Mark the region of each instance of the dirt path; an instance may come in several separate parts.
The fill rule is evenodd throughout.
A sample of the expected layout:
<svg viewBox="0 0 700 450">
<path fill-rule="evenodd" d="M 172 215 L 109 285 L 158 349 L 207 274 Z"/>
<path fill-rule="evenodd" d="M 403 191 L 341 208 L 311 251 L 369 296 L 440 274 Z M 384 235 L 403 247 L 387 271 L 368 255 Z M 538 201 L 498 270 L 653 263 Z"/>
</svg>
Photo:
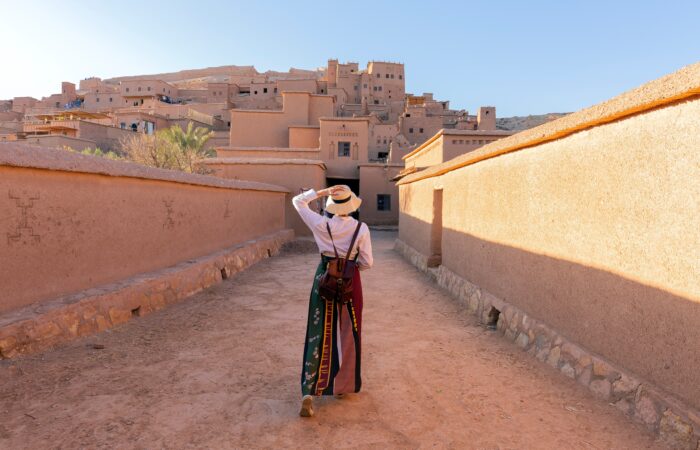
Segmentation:
<svg viewBox="0 0 700 450">
<path fill-rule="evenodd" d="M 648 433 L 628 420 L 614 408 L 591 398 L 581 386 L 529 357 L 458 310 L 457 304 L 392 251 L 394 233 L 373 232 L 377 268 L 364 273 L 365 297 L 363 375 L 363 392 L 346 400 L 322 399 L 316 403 L 317 416 L 311 419 L 298 418 L 300 358 L 302 353 L 308 292 L 317 257 L 313 254 L 288 253 L 265 261 L 218 286 L 170 308 L 136 320 L 124 326 L 44 354 L 0 364 L 0 449 L 67 448 L 332 448 L 623 449 L 658 448 Z"/>
</svg>

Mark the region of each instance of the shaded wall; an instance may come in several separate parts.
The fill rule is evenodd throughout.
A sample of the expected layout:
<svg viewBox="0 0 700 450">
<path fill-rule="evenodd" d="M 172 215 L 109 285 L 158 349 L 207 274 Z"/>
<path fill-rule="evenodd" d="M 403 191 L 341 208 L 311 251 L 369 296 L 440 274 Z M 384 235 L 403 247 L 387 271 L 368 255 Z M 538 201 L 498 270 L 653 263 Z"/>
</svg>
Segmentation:
<svg viewBox="0 0 700 450">
<path fill-rule="evenodd" d="M 432 174 L 418 174 L 401 181 L 400 239 L 429 256 L 433 191 L 443 189 L 442 265 L 553 327 L 572 340 L 700 408 L 700 355 L 697 350 L 700 339 L 700 226 L 700 101 L 697 96 L 658 107 L 654 95 L 666 94 L 664 84 L 640 90 L 639 99 L 632 96 L 585 111 L 566 122 L 516 135 L 461 160 L 435 168 Z M 494 156 L 510 143 L 518 144 L 567 126 L 574 128 L 602 111 L 643 109 L 642 100 L 654 105 L 645 112 L 630 115 L 557 138 L 552 132 L 553 140 L 493 157 L 487 155 L 490 147 Z M 673 87 L 683 86 L 677 79 Z"/>
<path fill-rule="evenodd" d="M 238 182 L 155 169 L 57 150 L 12 143 L 1 143 L 0 148 L 0 275 L 0 312 L 173 265 L 188 259 L 205 255 L 284 228 L 284 206 L 286 190 L 277 186 L 246 182 Z"/>
<path fill-rule="evenodd" d="M 360 167 L 360 190 L 359 194 L 363 201 L 360 210 L 360 220 L 370 225 L 398 225 L 399 203 L 398 187 L 392 180 L 400 171 L 404 167 L 400 165 L 367 164 L 362 164 Z M 385 206 L 390 209 L 378 210 L 378 195 L 389 195 L 388 204 L 385 200 Z"/>
<path fill-rule="evenodd" d="M 210 158 L 203 161 L 207 167 L 213 171 L 212 175 L 229 179 L 247 180 L 268 183 L 275 183 L 288 189 L 290 193 L 286 197 L 285 201 L 286 217 L 286 227 L 294 230 L 296 235 L 311 235 L 310 231 L 301 219 L 291 203 L 292 196 L 311 188 L 318 190 L 326 187 L 325 165 L 321 161 L 294 159 L 256 158 Z"/>
</svg>

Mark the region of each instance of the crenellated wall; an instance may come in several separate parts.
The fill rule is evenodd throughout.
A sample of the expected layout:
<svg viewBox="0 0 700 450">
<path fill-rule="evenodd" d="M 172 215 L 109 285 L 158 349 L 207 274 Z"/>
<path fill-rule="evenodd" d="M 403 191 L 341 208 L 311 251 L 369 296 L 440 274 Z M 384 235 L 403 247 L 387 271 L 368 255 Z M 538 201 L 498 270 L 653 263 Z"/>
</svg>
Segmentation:
<svg viewBox="0 0 700 450">
<path fill-rule="evenodd" d="M 519 314 L 549 327 L 563 338 L 618 367 L 617 377 L 587 372 L 584 362 L 580 368 L 567 365 L 554 341 L 540 347 L 521 331 L 522 324 L 513 325 L 513 338 L 535 353 L 545 350 L 544 360 L 556 351 L 553 365 L 657 430 L 664 427 L 665 414 L 656 403 L 643 403 L 638 390 L 628 399 L 615 391 L 621 373 L 631 375 L 694 408 L 700 408 L 700 208 L 700 64 L 695 64 L 599 105 L 497 142 L 400 180 L 400 249 L 423 268 L 431 264 L 468 286 L 468 290 L 489 295 Z"/>
<path fill-rule="evenodd" d="M 0 296 L 0 313 L 38 302 L 110 283 L 207 255 L 252 239 L 278 232 L 285 228 L 285 203 L 286 189 L 275 185 L 179 173 L 23 144 L 1 143 L 0 148 Z"/>
</svg>

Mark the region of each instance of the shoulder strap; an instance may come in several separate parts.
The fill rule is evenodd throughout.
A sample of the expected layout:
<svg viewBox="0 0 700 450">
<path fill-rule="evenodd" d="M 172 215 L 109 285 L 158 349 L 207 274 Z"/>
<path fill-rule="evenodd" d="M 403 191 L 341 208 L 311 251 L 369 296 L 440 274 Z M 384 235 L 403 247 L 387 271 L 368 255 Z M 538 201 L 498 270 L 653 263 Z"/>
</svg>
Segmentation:
<svg viewBox="0 0 700 450">
<path fill-rule="evenodd" d="M 358 221 L 358 223 L 352 238 L 352 240 L 348 249 L 345 257 L 345 261 L 346 261 L 350 258 L 349 257 L 352 252 L 355 242 L 360 230 L 362 223 Z"/>
<path fill-rule="evenodd" d="M 332 243 L 335 255 L 335 258 L 339 258 L 339 256 L 335 245 L 334 242 L 330 227 L 328 222 L 326 222 L 326 227 Z M 354 243 L 354 238 L 353 241 Z"/>
</svg>

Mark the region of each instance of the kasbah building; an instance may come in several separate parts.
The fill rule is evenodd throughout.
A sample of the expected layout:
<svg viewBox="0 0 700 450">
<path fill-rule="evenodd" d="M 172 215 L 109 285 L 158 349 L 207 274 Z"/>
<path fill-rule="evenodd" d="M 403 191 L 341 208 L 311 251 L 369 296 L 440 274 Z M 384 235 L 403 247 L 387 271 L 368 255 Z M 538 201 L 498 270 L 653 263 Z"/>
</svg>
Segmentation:
<svg viewBox="0 0 700 450">
<path fill-rule="evenodd" d="M 254 67 L 228 66 L 163 74 L 102 79 L 93 76 L 78 83 L 62 82 L 61 92 L 39 100 L 29 97 L 18 97 L 0 102 L 0 141 L 18 140 L 47 147 L 96 148 L 119 151 L 121 140 L 135 132 L 149 134 L 173 125 L 184 127 L 190 122 L 215 132 L 207 145 L 215 148 L 217 157 L 202 161 L 213 175 L 225 178 L 272 183 L 290 189 L 290 196 L 306 188 L 320 189 L 333 184 L 348 184 L 364 201 L 359 218 L 371 225 L 397 225 L 399 213 L 397 179 L 464 154 L 513 133 L 496 129 L 496 107 L 482 105 L 474 116 L 463 110 L 450 109 L 449 102 L 435 100 L 432 94 L 413 95 L 405 91 L 406 73 L 402 63 L 372 61 L 363 69 L 355 62 L 343 63 L 331 58 L 324 69 L 259 73 Z M 301 236 L 309 231 L 290 209 L 286 215 L 287 226 Z"/>
</svg>

